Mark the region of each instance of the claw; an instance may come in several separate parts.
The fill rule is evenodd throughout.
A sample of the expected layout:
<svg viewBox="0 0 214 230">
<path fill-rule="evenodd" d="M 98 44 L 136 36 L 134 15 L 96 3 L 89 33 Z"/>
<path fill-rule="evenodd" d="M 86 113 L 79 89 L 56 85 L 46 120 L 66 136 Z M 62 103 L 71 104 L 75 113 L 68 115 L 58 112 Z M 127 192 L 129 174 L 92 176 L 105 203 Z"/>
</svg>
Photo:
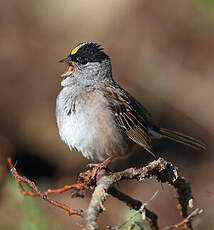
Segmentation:
<svg viewBox="0 0 214 230">
<path fill-rule="evenodd" d="M 92 174 L 92 178 L 93 180 L 96 176 L 99 169 L 100 170 L 106 167 L 107 167 L 107 166 L 110 162 L 112 159 L 112 157 L 109 157 L 101 163 L 96 164 L 94 163 L 87 165 L 91 168 L 93 167 Z"/>
</svg>

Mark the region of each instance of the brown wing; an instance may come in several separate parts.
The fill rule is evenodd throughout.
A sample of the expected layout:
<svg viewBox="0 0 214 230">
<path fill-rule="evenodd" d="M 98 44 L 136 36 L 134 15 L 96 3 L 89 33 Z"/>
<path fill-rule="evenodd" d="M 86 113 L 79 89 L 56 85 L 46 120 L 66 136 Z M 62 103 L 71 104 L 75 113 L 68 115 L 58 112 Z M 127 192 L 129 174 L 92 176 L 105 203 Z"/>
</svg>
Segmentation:
<svg viewBox="0 0 214 230">
<path fill-rule="evenodd" d="M 105 97 L 107 97 L 110 103 L 110 106 L 112 110 L 115 115 L 115 119 L 117 123 L 121 128 L 126 135 L 136 143 L 141 146 L 153 155 L 150 145 L 151 145 L 151 139 L 149 134 L 148 133 L 148 121 L 149 113 L 145 114 L 145 111 L 141 109 L 138 102 L 130 95 L 125 91 L 118 87 L 118 88 L 109 87 L 102 89 L 102 93 L 103 93 Z"/>
</svg>

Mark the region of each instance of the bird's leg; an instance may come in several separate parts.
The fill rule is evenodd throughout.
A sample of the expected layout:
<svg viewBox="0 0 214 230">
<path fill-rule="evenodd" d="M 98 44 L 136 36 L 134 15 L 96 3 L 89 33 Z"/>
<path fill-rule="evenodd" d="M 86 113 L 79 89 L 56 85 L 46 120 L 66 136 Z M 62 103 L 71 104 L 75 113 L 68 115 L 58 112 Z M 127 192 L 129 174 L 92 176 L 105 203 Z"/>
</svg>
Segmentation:
<svg viewBox="0 0 214 230">
<path fill-rule="evenodd" d="M 96 175 L 98 170 L 102 169 L 103 168 L 107 167 L 107 166 L 111 161 L 113 158 L 111 157 L 109 157 L 101 163 L 94 164 L 96 163 L 89 164 L 89 167 L 93 167 L 92 174 L 92 178 L 95 178 Z"/>
</svg>

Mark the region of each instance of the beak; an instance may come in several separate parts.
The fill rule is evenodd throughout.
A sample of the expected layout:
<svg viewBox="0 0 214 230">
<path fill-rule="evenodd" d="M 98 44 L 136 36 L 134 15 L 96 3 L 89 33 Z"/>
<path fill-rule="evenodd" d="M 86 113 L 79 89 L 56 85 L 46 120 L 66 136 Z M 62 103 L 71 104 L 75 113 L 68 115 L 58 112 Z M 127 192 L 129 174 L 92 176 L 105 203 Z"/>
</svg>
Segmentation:
<svg viewBox="0 0 214 230">
<path fill-rule="evenodd" d="M 64 63 L 72 61 L 71 60 L 70 54 L 69 56 L 59 61 L 60 63 Z"/>
<path fill-rule="evenodd" d="M 72 63 L 71 57 L 69 54 L 69 56 L 59 61 L 61 63 L 67 63 L 69 66 L 68 70 L 64 72 L 61 76 L 62 78 L 71 77 L 72 77 L 73 73 L 75 72 L 75 68 L 73 64 Z"/>
</svg>

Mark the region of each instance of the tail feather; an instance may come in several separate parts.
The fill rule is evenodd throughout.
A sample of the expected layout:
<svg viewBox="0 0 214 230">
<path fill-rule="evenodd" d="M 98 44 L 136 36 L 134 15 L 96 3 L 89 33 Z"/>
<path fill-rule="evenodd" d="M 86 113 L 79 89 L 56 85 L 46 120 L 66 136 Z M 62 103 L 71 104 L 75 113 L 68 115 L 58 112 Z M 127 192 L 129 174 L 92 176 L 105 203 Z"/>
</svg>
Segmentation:
<svg viewBox="0 0 214 230">
<path fill-rule="evenodd" d="M 207 149 L 206 148 L 205 144 L 198 140 L 194 138 L 183 134 L 178 132 L 163 128 L 160 128 L 160 129 L 159 133 L 165 137 L 172 140 L 186 145 L 196 149 L 203 150 L 203 151 Z"/>
</svg>

